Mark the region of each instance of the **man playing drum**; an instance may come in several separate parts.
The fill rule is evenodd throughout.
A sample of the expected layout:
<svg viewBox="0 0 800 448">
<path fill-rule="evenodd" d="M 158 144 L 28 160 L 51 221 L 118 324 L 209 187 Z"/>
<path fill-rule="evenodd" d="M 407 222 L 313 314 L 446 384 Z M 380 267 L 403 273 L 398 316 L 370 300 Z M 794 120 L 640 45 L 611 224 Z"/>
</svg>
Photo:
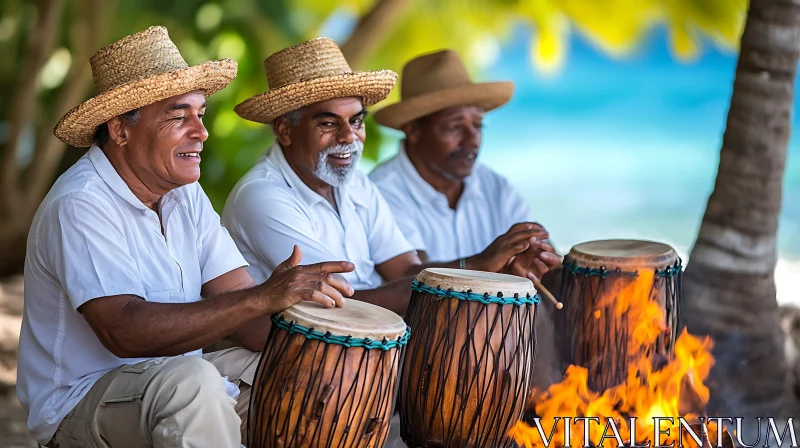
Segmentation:
<svg viewBox="0 0 800 448">
<path fill-rule="evenodd" d="M 332 262 L 300 267 L 301 253 L 295 248 L 290 257 L 257 285 L 245 269 L 246 264 L 199 184 L 199 157 L 208 134 L 202 122 L 207 96 L 225 87 L 237 74 L 237 62 L 227 59 L 188 67 L 163 27 L 153 27 L 103 48 L 90 59 L 98 95 L 66 113 L 53 132 L 71 146 L 92 148 L 57 180 L 37 211 L 29 233 L 25 267 L 24 314 L 20 339 L 17 396 L 28 414 L 28 427 L 35 440 L 49 447 L 239 447 L 253 378 L 260 354 L 241 347 L 203 355 L 200 349 L 231 333 L 245 347 L 259 352 L 263 346 L 253 345 L 251 321 L 309 299 L 328 307 L 343 306 L 343 297 L 352 294 L 352 287 L 337 273 L 354 269 L 349 262 Z"/>
<path fill-rule="evenodd" d="M 342 259 L 352 262 L 356 269 L 343 275 L 356 290 L 354 298 L 381 306 L 403 315 L 408 303 L 411 278 L 424 268 L 414 248 L 402 234 L 389 207 L 373 183 L 356 168 L 366 136 L 364 122 L 367 107 L 386 97 L 395 84 L 396 74 L 390 71 L 353 72 L 335 42 L 327 38 L 317 38 L 277 52 L 265 60 L 265 67 L 270 91 L 250 98 L 235 107 L 236 113 L 247 120 L 271 125 L 277 138 L 255 165 L 235 186 L 226 203 L 222 216 L 223 222 L 249 264 L 248 269 L 256 281 L 266 278 L 297 243 L 302 248 L 306 261 L 315 262 Z M 531 223 L 520 223 L 473 256 L 436 264 L 440 266 L 496 272 L 511 270 L 514 257 L 531 246 L 531 238 L 544 235 L 542 229 Z"/>
<path fill-rule="evenodd" d="M 514 87 L 512 82 L 473 83 L 457 53 L 449 49 L 417 57 L 404 66 L 401 89 L 401 101 L 376 112 L 375 119 L 379 124 L 404 131 L 405 138 L 397 155 L 376 168 L 369 176 L 381 192 L 395 214 L 403 217 L 397 224 L 423 260 L 440 261 L 462 258 L 481 252 L 496 238 L 518 223 L 531 220 L 529 208 L 505 178 L 476 161 L 482 138 L 482 121 L 485 113 L 504 104 L 511 98 Z M 547 240 L 547 232 L 537 224 L 540 231 L 527 254 L 530 274 L 537 279 L 561 261 Z"/>
</svg>

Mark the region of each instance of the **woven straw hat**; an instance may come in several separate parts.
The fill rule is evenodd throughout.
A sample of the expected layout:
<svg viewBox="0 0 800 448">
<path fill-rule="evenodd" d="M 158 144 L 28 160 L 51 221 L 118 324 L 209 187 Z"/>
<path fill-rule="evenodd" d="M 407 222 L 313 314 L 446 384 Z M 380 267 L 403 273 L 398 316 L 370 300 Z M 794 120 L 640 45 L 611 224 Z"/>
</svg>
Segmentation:
<svg viewBox="0 0 800 448">
<path fill-rule="evenodd" d="M 377 103 L 387 96 L 396 82 L 397 74 L 390 70 L 353 72 L 336 43 L 331 38 L 319 37 L 279 51 L 268 57 L 264 62 L 269 90 L 246 100 L 236 106 L 234 110 L 240 117 L 252 121 L 267 124 L 286 113 L 311 104 L 336 98 L 351 97 L 361 97 L 364 107 Z"/>
<path fill-rule="evenodd" d="M 91 146 L 96 127 L 114 117 L 134 109 L 195 90 L 201 90 L 208 96 L 224 88 L 236 77 L 237 63 L 231 59 L 211 61 L 195 66 L 189 67 L 168 35 L 167 29 L 163 27 L 151 27 L 146 30 L 126 37 L 100 50 L 92 56 L 90 60 L 95 88 L 97 95 L 66 113 L 54 129 L 54 134 L 62 141 L 76 147 L 86 147 Z"/>
<path fill-rule="evenodd" d="M 443 109 L 459 105 L 477 105 L 488 111 L 497 108 L 510 100 L 514 90 L 514 82 L 501 82 L 473 83 L 462 61 L 457 53 L 451 50 L 444 50 L 417 57 L 406 64 L 403 70 L 400 90 L 401 100 L 376 112 L 374 116 L 377 123 L 398 130 L 405 124 Z"/>
</svg>

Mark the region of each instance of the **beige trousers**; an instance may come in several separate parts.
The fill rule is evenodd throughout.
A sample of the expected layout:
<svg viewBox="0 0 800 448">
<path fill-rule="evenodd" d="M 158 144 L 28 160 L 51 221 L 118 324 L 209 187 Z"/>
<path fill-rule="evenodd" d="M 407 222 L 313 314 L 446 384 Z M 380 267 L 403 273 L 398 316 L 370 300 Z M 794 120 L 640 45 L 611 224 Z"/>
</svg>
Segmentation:
<svg viewBox="0 0 800 448">
<path fill-rule="evenodd" d="M 197 356 L 159 358 L 117 368 L 101 377 L 76 407 L 64 418 L 47 448 L 142 448 L 146 447 L 167 448 L 199 448 L 203 447 L 238 448 L 246 439 L 247 413 L 251 388 L 260 355 L 242 348 L 230 349 L 204 354 L 202 358 Z M 239 387 L 240 393 L 236 401 L 228 396 L 222 380 L 223 375 Z"/>
</svg>

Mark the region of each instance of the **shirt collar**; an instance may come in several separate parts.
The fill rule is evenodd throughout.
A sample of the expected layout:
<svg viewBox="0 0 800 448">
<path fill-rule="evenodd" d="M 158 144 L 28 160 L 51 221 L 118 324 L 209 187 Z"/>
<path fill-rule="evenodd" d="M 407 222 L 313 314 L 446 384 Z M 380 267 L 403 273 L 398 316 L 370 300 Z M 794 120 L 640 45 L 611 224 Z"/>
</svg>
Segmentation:
<svg viewBox="0 0 800 448">
<path fill-rule="evenodd" d="M 134 194 L 110 162 L 100 147 L 93 145 L 86 154 L 92 163 L 96 171 L 101 178 L 116 194 L 135 207 L 142 210 L 148 210 L 148 207 L 143 204 Z"/>
<path fill-rule="evenodd" d="M 278 167 L 284 179 L 289 186 L 298 193 L 310 207 L 321 201 L 325 200 L 323 197 L 309 187 L 302 181 L 289 164 L 283 152 L 282 148 L 276 140 L 269 149 L 269 156 Z"/>
<path fill-rule="evenodd" d="M 413 195 L 420 201 L 425 202 L 436 200 L 446 199 L 445 195 L 438 191 L 425 180 L 421 176 L 411 161 L 406 152 L 404 142 L 401 142 L 397 158 L 402 171 L 407 179 Z M 464 188 L 459 203 L 465 198 L 471 198 L 480 194 L 479 177 L 475 174 L 477 167 L 476 163 L 471 174 L 464 179 Z"/>
</svg>

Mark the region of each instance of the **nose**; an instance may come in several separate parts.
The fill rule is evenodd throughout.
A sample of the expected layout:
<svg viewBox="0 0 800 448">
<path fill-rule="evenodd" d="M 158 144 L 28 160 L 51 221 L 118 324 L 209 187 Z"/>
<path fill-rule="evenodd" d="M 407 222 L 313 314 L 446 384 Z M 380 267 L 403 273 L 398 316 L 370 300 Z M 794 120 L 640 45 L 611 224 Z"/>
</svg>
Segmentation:
<svg viewBox="0 0 800 448">
<path fill-rule="evenodd" d="M 192 119 L 192 123 L 187 136 L 193 139 L 199 140 L 201 142 L 205 142 L 209 136 L 209 134 L 200 117 L 195 115 Z"/>
<path fill-rule="evenodd" d="M 480 128 L 476 128 L 469 125 L 463 135 L 461 143 L 462 147 L 469 149 L 476 149 L 480 147 L 481 137 L 481 132 Z"/>
<path fill-rule="evenodd" d="M 342 144 L 351 144 L 358 138 L 352 126 L 349 122 L 345 122 L 341 127 L 340 125 L 337 135 L 337 143 Z"/>
</svg>

